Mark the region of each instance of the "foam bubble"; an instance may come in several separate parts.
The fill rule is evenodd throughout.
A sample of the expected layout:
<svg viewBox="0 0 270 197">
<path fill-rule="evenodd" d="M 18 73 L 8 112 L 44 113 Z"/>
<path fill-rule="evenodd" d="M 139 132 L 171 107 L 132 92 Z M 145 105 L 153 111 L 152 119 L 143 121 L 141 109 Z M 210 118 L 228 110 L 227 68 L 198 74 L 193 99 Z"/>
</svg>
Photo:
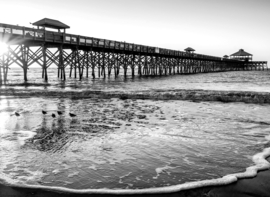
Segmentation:
<svg viewBox="0 0 270 197">
<path fill-rule="evenodd" d="M 270 141 L 270 135 L 269 135 L 264 138 L 269 141 Z"/>
<path fill-rule="evenodd" d="M 158 168 L 155 169 L 155 170 L 157 174 L 157 176 L 153 177 L 153 179 L 157 179 L 160 175 L 162 173 L 167 173 L 169 176 L 170 174 L 171 173 L 166 170 L 170 169 L 174 169 L 178 167 L 172 167 L 168 165 L 166 165 L 166 166 Z"/>
<path fill-rule="evenodd" d="M 15 132 L 19 134 L 18 137 L 18 141 L 21 146 L 25 144 L 26 140 L 32 138 L 36 135 L 36 132 L 30 131 L 17 131 Z"/>
<path fill-rule="evenodd" d="M 72 177 L 80 175 L 79 174 L 79 172 L 74 172 L 70 174 L 69 173 L 68 178 L 72 178 Z"/>
<path fill-rule="evenodd" d="M 54 173 L 55 175 L 60 173 L 60 170 L 58 169 L 56 169 L 52 171 L 53 175 Z"/>
<path fill-rule="evenodd" d="M 97 166 L 93 164 L 94 165 L 89 166 L 88 168 L 96 171 L 97 170 Z"/>
</svg>

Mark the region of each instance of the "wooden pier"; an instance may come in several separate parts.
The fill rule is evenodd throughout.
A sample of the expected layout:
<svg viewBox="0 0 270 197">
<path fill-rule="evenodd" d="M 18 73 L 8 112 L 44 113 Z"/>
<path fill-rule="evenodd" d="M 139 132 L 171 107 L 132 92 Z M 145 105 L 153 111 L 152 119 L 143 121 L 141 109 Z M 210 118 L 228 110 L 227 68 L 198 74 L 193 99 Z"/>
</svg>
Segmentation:
<svg viewBox="0 0 270 197">
<path fill-rule="evenodd" d="M 27 81 L 27 71 L 31 65 L 38 64 L 42 69 L 42 77 L 47 82 L 49 77 L 47 70 L 52 64 L 56 65 L 58 70 L 58 78 L 65 80 L 67 78 L 65 70 L 68 66 L 70 69 L 69 77 L 78 78 L 80 81 L 84 77 L 88 78 L 91 74 L 92 78 L 112 76 L 117 77 L 122 69 L 125 78 L 129 72 L 134 77 L 135 75 L 144 76 L 171 75 L 178 74 L 190 74 L 212 72 L 230 71 L 251 70 L 263 70 L 267 69 L 267 62 L 263 61 L 244 61 L 205 55 L 161 48 L 136 44 L 76 35 L 68 34 L 64 32 L 57 32 L 40 29 L 31 28 L 0 23 L 0 41 L 5 42 L 8 46 L 8 51 L 0 56 L 0 85 L 7 82 L 8 71 L 11 64 L 16 64 L 22 68 L 24 81 Z"/>
</svg>

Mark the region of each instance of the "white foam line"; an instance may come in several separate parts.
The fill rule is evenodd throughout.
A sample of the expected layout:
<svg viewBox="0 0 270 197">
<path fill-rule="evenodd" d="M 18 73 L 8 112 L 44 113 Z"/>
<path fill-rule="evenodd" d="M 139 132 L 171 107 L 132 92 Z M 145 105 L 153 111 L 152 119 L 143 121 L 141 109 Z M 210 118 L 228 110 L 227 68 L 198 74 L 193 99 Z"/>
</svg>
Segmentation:
<svg viewBox="0 0 270 197">
<path fill-rule="evenodd" d="M 253 160 L 256 165 L 251 167 L 246 168 L 246 172 L 227 175 L 221 178 L 215 179 L 206 180 L 194 182 L 189 182 L 173 186 L 161 187 L 157 188 L 137 189 L 131 190 L 133 189 L 119 189 L 115 190 L 111 189 L 86 189 L 80 190 L 76 189 L 72 189 L 61 187 L 52 187 L 36 185 L 31 186 L 25 185 L 21 185 L 14 183 L 8 183 L 8 185 L 14 187 L 23 188 L 42 189 L 51 191 L 71 193 L 82 194 L 104 194 L 121 195 L 144 194 L 170 193 L 178 192 L 182 190 L 186 190 L 191 189 L 208 186 L 212 186 L 225 185 L 235 182 L 240 178 L 244 178 L 255 177 L 260 170 L 265 170 L 270 168 L 270 163 L 266 159 L 270 154 L 270 148 L 266 148 L 262 152 L 257 154 L 253 156 Z"/>
</svg>

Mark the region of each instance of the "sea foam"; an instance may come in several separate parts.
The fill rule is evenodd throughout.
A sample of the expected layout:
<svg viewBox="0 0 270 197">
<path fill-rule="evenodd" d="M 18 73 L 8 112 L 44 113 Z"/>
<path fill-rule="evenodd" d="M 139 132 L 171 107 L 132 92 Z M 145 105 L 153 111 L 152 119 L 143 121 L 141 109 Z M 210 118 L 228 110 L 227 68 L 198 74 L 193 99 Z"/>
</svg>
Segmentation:
<svg viewBox="0 0 270 197">
<path fill-rule="evenodd" d="M 270 163 L 265 159 L 270 156 L 270 148 L 265 148 L 262 152 L 257 154 L 253 156 L 253 160 L 256 165 L 246 168 L 245 172 L 226 175 L 221 178 L 206 180 L 201 181 L 189 182 L 182 184 L 171 186 L 161 187 L 157 188 L 137 189 L 105 189 L 107 188 L 101 189 L 72 189 L 61 187 L 56 187 L 36 185 L 25 185 L 19 184 L 13 180 L 7 177 L 2 173 L 0 171 L 0 175 L 4 181 L 6 183 L 11 186 L 16 187 L 22 188 L 43 189 L 53 191 L 58 191 L 71 193 L 82 194 L 105 194 L 120 195 L 143 194 L 171 193 L 177 192 L 185 190 L 203 187 L 207 186 L 211 186 L 226 185 L 237 181 L 238 179 L 245 178 L 255 177 L 260 170 L 266 170 L 270 168 Z M 160 170 L 157 171 L 160 172 Z"/>
</svg>

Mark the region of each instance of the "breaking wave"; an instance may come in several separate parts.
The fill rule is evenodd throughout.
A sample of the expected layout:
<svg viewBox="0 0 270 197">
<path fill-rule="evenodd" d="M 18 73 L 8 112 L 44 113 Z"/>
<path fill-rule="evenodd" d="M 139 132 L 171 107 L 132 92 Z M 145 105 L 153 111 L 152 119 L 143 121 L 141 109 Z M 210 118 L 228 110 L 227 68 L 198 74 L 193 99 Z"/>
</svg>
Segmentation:
<svg viewBox="0 0 270 197">
<path fill-rule="evenodd" d="M 75 91 L 59 90 L 47 90 L 23 89 L 17 89 L 7 88 L 1 90 L 1 95 L 11 96 L 26 97 L 64 97 L 76 99 L 93 98 L 102 98 L 107 99 L 111 98 L 130 99 L 136 99 L 163 100 L 187 100 L 196 102 L 203 101 L 215 101 L 227 103 L 230 102 L 234 102 L 255 103 L 259 104 L 270 103 L 270 93 L 268 92 L 229 91 L 202 90 L 186 90 L 182 89 L 176 90 L 160 90 L 134 91 L 111 91 L 89 90 L 79 90 Z"/>
</svg>

